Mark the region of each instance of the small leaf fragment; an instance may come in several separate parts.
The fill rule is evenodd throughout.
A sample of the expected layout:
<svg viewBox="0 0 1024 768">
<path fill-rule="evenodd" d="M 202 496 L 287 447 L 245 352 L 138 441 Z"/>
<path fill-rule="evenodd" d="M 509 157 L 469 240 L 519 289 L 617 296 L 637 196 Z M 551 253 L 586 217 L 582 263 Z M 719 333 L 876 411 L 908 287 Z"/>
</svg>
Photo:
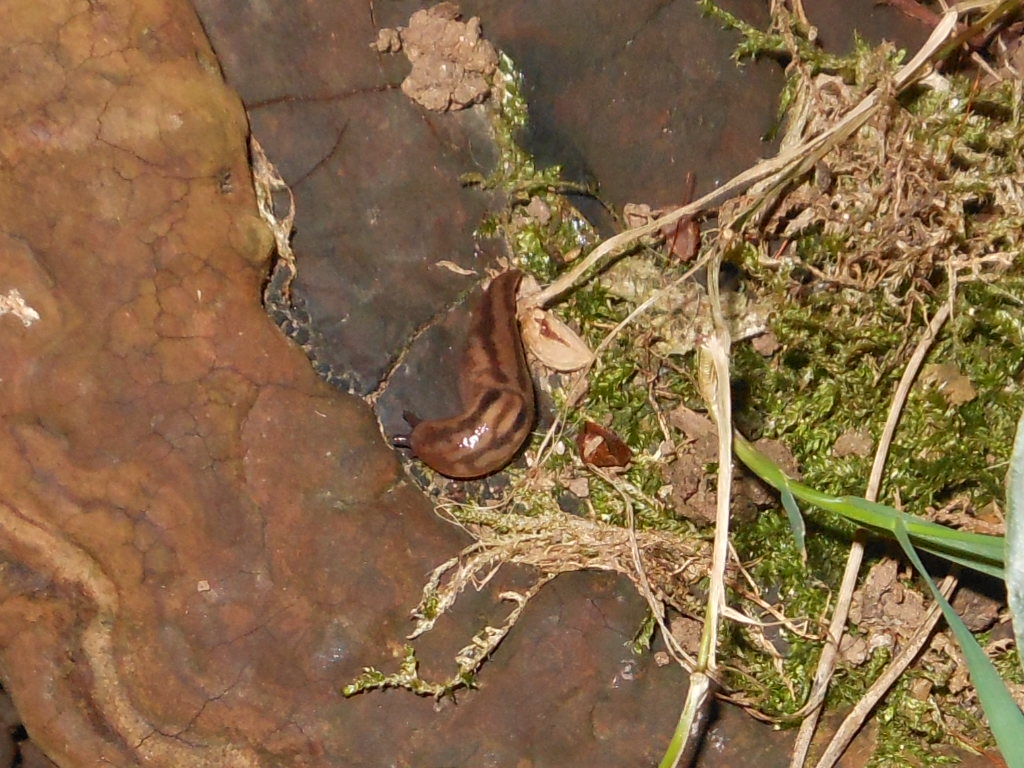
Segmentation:
<svg viewBox="0 0 1024 768">
<path fill-rule="evenodd" d="M 631 460 L 632 454 L 630 449 L 622 439 L 613 431 L 591 421 L 587 421 L 577 439 L 577 443 L 582 460 L 586 463 L 598 467 L 626 467 Z"/>
<path fill-rule="evenodd" d="M 523 340 L 527 350 L 548 368 L 561 372 L 570 372 L 580 370 L 593 362 L 594 355 L 585 342 L 567 325 L 552 312 L 534 308 L 520 318 L 523 332 Z"/>
</svg>

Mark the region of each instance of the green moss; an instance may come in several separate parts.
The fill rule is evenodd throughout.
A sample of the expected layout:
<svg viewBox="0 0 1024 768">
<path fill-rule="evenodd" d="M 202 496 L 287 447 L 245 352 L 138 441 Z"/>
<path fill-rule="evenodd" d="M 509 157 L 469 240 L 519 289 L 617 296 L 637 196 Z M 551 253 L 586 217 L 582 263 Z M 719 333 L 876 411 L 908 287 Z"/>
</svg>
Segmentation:
<svg viewBox="0 0 1024 768">
<path fill-rule="evenodd" d="M 492 131 L 499 153 L 499 161 L 491 175 L 466 174 L 462 182 L 503 191 L 508 201 L 506 209 L 482 222 L 478 234 L 489 237 L 503 237 L 522 266 L 542 281 L 549 281 L 559 273 L 568 259 L 597 243 L 597 236 L 587 221 L 566 198 L 566 194 L 593 194 L 594 190 L 563 180 L 560 166 L 538 167 L 532 156 L 520 146 L 519 137 L 528 121 L 527 105 L 522 94 L 522 77 L 509 57 L 502 55 L 499 64 L 497 96 L 491 112 Z M 526 209 L 532 203 L 545 212 L 542 217 Z"/>
<path fill-rule="evenodd" d="M 905 766 L 912 760 L 922 765 L 938 765 L 959 764 L 962 757 L 942 754 L 935 746 L 948 742 L 944 718 L 958 716 L 961 720 L 967 711 L 962 709 L 958 712 L 940 711 L 932 697 L 918 698 L 911 693 L 917 675 L 905 674 L 894 686 L 877 711 L 875 720 L 879 728 L 876 748 L 869 765 L 878 768 L 893 768 Z M 975 722 L 972 730 L 978 730 L 979 723 Z"/>
<path fill-rule="evenodd" d="M 735 526 L 732 539 L 742 560 L 751 563 L 747 569 L 767 601 L 781 605 L 784 613 L 798 624 L 805 623 L 811 633 L 826 620 L 840 572 L 838 565 L 843 561 L 847 547 L 844 535 L 810 535 L 807 542 L 808 560 L 805 566 L 797 549 L 784 514 L 778 510 L 765 512 L 749 523 Z M 776 716 L 788 714 L 803 706 L 821 647 L 818 642 L 806 639 L 782 629 L 777 630 L 776 643 L 781 656 L 779 666 L 752 637 L 750 628 L 735 626 L 721 649 L 722 657 L 742 659 L 743 675 L 731 681 L 756 699 L 761 710 Z M 748 610 L 757 610 L 737 597 L 732 602 Z M 773 617 L 764 615 L 764 621 L 773 621 Z"/>
<path fill-rule="evenodd" d="M 833 493 L 864 494 L 871 456 L 836 457 L 832 450 L 837 438 L 848 430 L 866 428 L 877 441 L 911 344 L 926 321 L 915 313 L 912 337 L 902 316 L 877 294 L 832 291 L 779 305 L 772 326 L 782 348 L 768 360 L 745 345 L 734 347 L 733 370 L 747 391 L 737 419 L 763 436 L 780 438 L 796 453 L 808 484 Z M 911 391 L 888 462 L 882 499 L 918 514 L 964 497 L 976 508 L 1003 501 L 1003 479 L 1017 419 L 1023 409 L 1024 329 L 1019 306 L 1024 287 L 1019 264 L 997 282 L 962 285 L 955 313 L 927 360 L 956 363 L 978 391 L 976 399 L 954 406 L 938 388 L 918 383 Z M 808 509 L 812 527 L 824 525 L 823 535 L 808 536 L 808 562 L 805 570 L 793 546 L 784 516 L 780 510 L 763 514 L 751 526 L 737 529 L 733 538 L 742 558 L 756 561 L 750 573 L 762 588 L 778 594 L 788 616 L 824 617 L 824 599 L 838 584 L 852 527 Z M 800 707 L 819 647 L 795 638 L 780 671 L 756 647 L 744 648 L 744 629 L 735 645 L 724 648 L 722 653 L 736 652 L 757 685 L 739 683 L 766 711 L 780 715 Z M 881 718 L 882 732 L 877 765 L 904 765 L 909 749 L 920 759 L 943 762 L 928 745 L 945 741 L 942 723 L 931 719 L 937 700 L 917 701 L 904 692 L 894 693 Z M 873 665 L 847 670 L 834 680 L 829 701 L 852 703 L 873 677 Z M 823 264 L 830 252 L 819 241 L 804 251 Z M 965 714 L 964 728 L 984 739 L 984 726 Z M 945 297 L 940 291 L 926 302 L 929 317 Z M 801 681 L 794 698 L 784 682 Z M 778 286 L 779 278 L 764 273 L 766 284 Z"/>
<path fill-rule="evenodd" d="M 651 649 L 658 626 L 656 617 L 649 611 L 635 634 L 631 643 L 631 647 L 635 654 L 640 654 L 648 651 Z"/>
<path fill-rule="evenodd" d="M 829 296 L 779 308 L 773 327 L 782 349 L 769 361 L 746 348 L 737 348 L 733 370 L 748 386 L 746 422 L 760 425 L 761 435 L 782 438 L 798 456 L 808 484 L 829 492 L 863 494 L 869 459 L 860 457 L 836 458 L 831 451 L 837 437 L 850 430 L 865 428 L 878 439 L 906 357 L 906 326 L 885 301 L 873 295 Z M 1007 290 L 1024 290 L 1020 277 L 1008 276 L 995 285 L 977 283 L 964 286 L 955 316 L 927 360 L 956 363 L 978 391 L 976 399 L 954 406 L 937 387 L 918 384 L 911 392 L 887 466 L 887 483 L 881 500 L 895 502 L 895 490 L 908 509 L 922 514 L 926 507 L 944 503 L 962 493 L 979 507 L 1002 498 L 1002 479 L 1018 415 L 1024 408 L 1024 391 L 1019 382 L 1024 370 L 1024 348 L 1020 343 L 1022 330 L 1016 300 Z M 928 309 L 936 311 L 937 296 Z"/>
<path fill-rule="evenodd" d="M 955 309 L 925 363 L 955 364 L 977 392 L 975 398 L 960 401 L 920 378 L 910 392 L 887 463 L 881 499 L 918 515 L 958 498 L 978 509 L 1003 500 L 1003 480 L 1016 422 L 1024 407 L 1024 316 L 1023 219 L 1013 180 L 1022 177 L 1024 152 L 1017 84 L 1008 81 L 981 88 L 973 73 L 946 72 L 947 91 L 914 90 L 900 98 L 913 120 L 895 111 L 884 129 L 904 132 L 907 154 L 890 165 L 869 166 L 870 153 L 843 157 L 833 189 L 833 205 L 868 204 L 842 208 L 852 223 L 844 227 L 839 218 L 810 226 L 791 238 L 785 262 L 768 258 L 767 247 L 744 261 L 753 291 L 777 298 L 771 326 L 781 348 L 767 360 L 745 344 L 733 347 L 732 370 L 738 393 L 736 421 L 749 435 L 781 438 L 797 456 L 806 482 L 822 491 L 863 495 L 872 457 L 833 455 L 836 438 L 851 430 L 865 429 L 877 443 L 894 393 L 912 348 L 949 292 L 947 263 L 959 270 Z M 822 597 L 837 586 L 851 529 L 809 509 L 805 512 L 822 535 L 809 535 L 807 570 L 797 559 L 781 509 L 735 530 L 733 540 L 762 590 L 780 598 L 788 616 L 822 616 Z M 909 696 L 910 682 L 920 671 L 906 675 L 880 712 L 881 731 L 875 765 L 906 765 L 909 753 L 924 764 L 945 761 L 931 746 L 951 740 L 935 708 L 963 713 L 954 729 L 985 741 L 985 727 L 940 684 L 924 702 Z M 735 653 L 743 672 L 735 683 L 770 713 L 787 713 L 802 704 L 817 645 L 793 639 L 778 669 L 742 628 L 733 628 L 721 653 Z M 846 60 L 821 58 L 792 25 L 799 56 L 810 74 L 826 70 L 861 86 L 885 80 L 904 56 L 891 49 L 872 50 L 860 40 Z M 875 232 L 874 191 L 908 168 L 907 158 L 924 181 L 917 210 L 905 211 L 907 244 Z M 716 19 L 745 36 L 737 55 L 789 58 L 792 54 L 778 24 L 792 23 L 784 16 L 770 32 L 761 32 L 703 3 Z M 864 667 L 838 671 L 829 694 L 829 707 L 853 703 L 889 657 L 878 651 Z M 827 279 L 852 262 L 869 278 L 859 290 Z M 784 110 L 797 101 L 801 73 L 794 70 L 782 97 Z M 1022 676 L 1011 653 L 1000 671 Z M 989 266 L 999 258 L 1005 264 L 999 273 Z M 795 696 L 783 683 L 798 680 Z"/>
<path fill-rule="evenodd" d="M 1024 686 L 1024 666 L 1021 665 L 1019 656 L 1015 648 L 1012 647 L 992 653 L 991 657 L 994 665 L 1002 678 L 1010 684 L 1018 686 Z"/>
<path fill-rule="evenodd" d="M 372 690 L 395 688 L 404 689 L 421 696 L 429 696 L 439 699 L 453 694 L 458 689 L 475 687 L 475 678 L 472 672 L 463 668 L 446 682 L 436 683 L 423 680 L 419 675 L 418 668 L 419 663 L 414 648 L 407 645 L 404 650 L 404 656 L 398 672 L 389 675 L 371 667 L 364 668 L 363 672 L 352 683 L 342 687 L 341 694 L 347 698 Z"/>
<path fill-rule="evenodd" d="M 698 4 L 704 13 L 727 29 L 737 32 L 743 37 L 733 52 L 733 58 L 738 61 L 766 58 L 789 62 L 794 56 L 791 45 L 796 45 L 796 53 L 811 75 L 826 72 L 845 75 L 849 80 L 860 74 L 859 83 L 867 76 L 875 76 L 878 70 L 877 66 L 866 66 L 864 59 L 878 55 L 878 50 L 868 45 L 860 36 L 855 36 L 853 53 L 846 56 L 835 55 L 825 51 L 808 39 L 807 30 L 803 28 L 796 19 L 780 9 L 776 24 L 769 30 L 762 30 L 723 9 L 713 0 L 698 0 Z M 895 62 L 899 61 L 905 53 L 887 50 L 886 54 Z M 787 25 L 789 34 L 785 36 L 780 30 L 781 25 Z M 787 100 L 783 99 L 783 105 L 788 106 Z"/>
</svg>

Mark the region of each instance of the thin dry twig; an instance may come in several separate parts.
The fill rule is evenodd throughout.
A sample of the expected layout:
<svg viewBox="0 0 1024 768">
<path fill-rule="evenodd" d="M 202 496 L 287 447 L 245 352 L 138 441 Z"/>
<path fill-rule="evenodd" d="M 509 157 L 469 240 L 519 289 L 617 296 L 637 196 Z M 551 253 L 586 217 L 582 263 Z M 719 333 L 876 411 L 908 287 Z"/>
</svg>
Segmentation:
<svg viewBox="0 0 1024 768">
<path fill-rule="evenodd" d="M 722 310 L 719 280 L 722 251 L 717 249 L 710 263 L 708 287 L 714 331 L 699 350 L 698 361 L 701 393 L 715 421 L 718 433 L 719 459 L 717 486 L 716 525 L 707 604 L 696 668 L 691 676 L 685 703 L 670 750 L 675 755 L 670 765 L 675 768 L 696 741 L 707 721 L 713 679 L 717 672 L 717 651 L 720 622 L 726 608 L 725 577 L 729 551 L 729 527 L 733 470 L 731 398 L 729 368 L 730 333 Z M 676 748 L 681 736 L 684 740 L 681 748 Z"/>
<path fill-rule="evenodd" d="M 709 295 L 715 327 L 714 335 L 707 339 L 700 351 L 700 366 L 702 394 L 715 421 L 718 432 L 719 460 L 717 483 L 717 502 L 715 536 L 712 552 L 712 564 L 708 597 L 708 609 L 705 620 L 705 636 L 702 641 L 701 667 L 713 671 L 716 666 L 718 618 L 725 606 L 725 574 L 728 558 L 730 507 L 733 472 L 732 421 L 729 367 L 730 335 L 722 312 L 718 281 L 718 271 L 714 262 L 709 273 Z"/>
<path fill-rule="evenodd" d="M 658 625 L 670 654 L 681 667 L 690 673 L 694 670 L 696 662 L 682 647 L 665 622 L 665 607 L 663 602 L 655 597 L 643 562 L 637 537 L 633 504 L 627 493 L 623 491 L 614 477 L 596 467 L 591 467 L 592 471 L 612 486 L 618 492 L 626 510 L 626 527 L 629 534 L 630 550 L 636 571 L 636 579 L 639 589 Z"/>
<path fill-rule="evenodd" d="M 829 744 L 814 768 L 832 768 L 838 761 L 874 708 L 915 659 L 926 644 L 942 614 L 941 608 L 938 602 L 934 602 L 918 628 L 903 648 L 860 699 L 835 732 Z M 940 590 L 944 597 L 949 598 L 956 586 L 957 578 L 949 574 L 940 585 Z"/>
<path fill-rule="evenodd" d="M 818 662 L 811 694 L 807 702 L 795 715 L 804 719 L 798 732 L 790 764 L 792 768 L 797 768 L 804 764 L 838 654 L 839 645 L 846 626 L 851 602 L 864 553 L 864 534 L 858 531 L 851 546 L 836 605 L 828 632 L 828 638 Z M 885 463 L 893 437 L 912 385 L 928 352 L 934 343 L 940 329 L 952 312 L 953 292 L 932 319 L 918 343 L 895 390 L 888 414 L 876 451 L 865 497 L 873 501 L 877 499 Z M 913 661 L 911 656 L 906 663 Z"/>
</svg>

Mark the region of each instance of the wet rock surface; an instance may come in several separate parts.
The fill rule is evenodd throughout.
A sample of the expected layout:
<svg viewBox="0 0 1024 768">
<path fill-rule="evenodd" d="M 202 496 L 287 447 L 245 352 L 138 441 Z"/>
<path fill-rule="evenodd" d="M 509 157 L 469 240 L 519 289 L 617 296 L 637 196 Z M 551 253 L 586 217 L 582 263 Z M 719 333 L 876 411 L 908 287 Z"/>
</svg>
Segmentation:
<svg viewBox="0 0 1024 768">
<path fill-rule="evenodd" d="M 517 4 L 492 0 L 464 0 L 463 12 L 482 17 L 486 35 L 509 54 L 524 72 L 532 122 L 526 145 L 543 162 L 562 165 L 570 179 L 597 182 L 603 197 L 617 207 L 634 201 L 660 206 L 681 204 L 686 194 L 686 173 L 695 172 L 698 194 L 702 194 L 776 150 L 765 138 L 773 129 L 782 77 L 780 64 L 769 61 L 748 62 L 739 67 L 730 57 L 740 38 L 703 15 L 696 2 L 653 0 L 602 3 L 585 9 L 572 0 L 526 0 Z M 871 41 L 894 40 L 903 46 L 923 42 L 928 30 L 889 7 L 878 7 L 870 0 L 829 0 L 806 5 L 811 23 L 818 26 L 826 49 L 845 52 L 852 47 L 854 29 Z M 725 0 L 718 5 L 748 22 L 764 29 L 768 6 L 757 0 Z"/>
<path fill-rule="evenodd" d="M 504 253 L 503 245 L 473 236 L 484 215 L 503 204 L 493 193 L 459 185 L 463 173 L 487 173 L 497 160 L 487 119 L 479 107 L 441 115 L 411 101 L 401 90 L 417 72 L 400 46 L 398 31 L 382 42 L 381 31 L 407 28 L 413 15 L 434 3 L 398 0 L 384 4 L 346 3 L 299 5 L 273 0 L 254 8 L 240 0 L 194 2 L 229 82 L 238 91 L 250 115 L 252 128 L 298 199 L 294 246 L 302 264 L 293 290 L 300 310 L 310 317 L 308 348 L 314 350 L 319 370 L 337 386 L 363 395 L 376 391 L 408 344 L 427 349 L 418 355 L 441 359 L 458 351 L 448 335 L 431 330 L 447 309 L 463 299 Z M 569 177 L 597 182 L 604 198 L 615 205 L 636 201 L 659 205 L 679 204 L 687 194 L 686 174 L 693 171 L 700 194 L 775 150 L 763 138 L 773 127 L 782 79 L 780 65 L 766 60 L 738 66 L 729 58 L 740 37 L 702 15 L 696 3 L 653 0 L 603 3 L 583 20 L 577 2 L 537 0 L 511 4 L 472 0 L 461 4 L 468 69 L 479 69 L 483 49 L 492 43 L 510 54 L 523 72 L 532 128 L 524 140 L 543 162 L 561 164 Z M 867 34 L 911 41 L 924 38 L 921 25 L 890 9 L 861 0 L 854 4 L 822 3 L 813 9 L 824 40 L 838 50 L 851 46 L 853 23 L 867 25 Z M 752 24 L 765 23 L 766 8 L 754 0 L 733 0 L 723 5 Z M 403 427 L 400 409 L 385 397 L 377 413 L 391 434 Z M 444 33 L 435 51 L 416 38 L 414 60 L 445 60 Z M 419 81 L 415 87 L 449 104 L 456 89 Z M 437 264 L 445 260 L 477 274 L 459 274 Z M 396 379 L 421 378 L 400 367 Z M 442 376 L 447 366 L 437 363 L 431 373 Z M 440 25 L 447 20 L 418 14 Z M 455 3 L 443 3 L 449 17 Z"/>
<path fill-rule="evenodd" d="M 479 272 L 493 264 L 498 245 L 477 243 L 472 234 L 493 202 L 491 195 L 460 186 L 460 174 L 488 171 L 496 159 L 486 119 L 478 109 L 436 115 L 411 101 L 398 87 L 410 70 L 404 54 L 380 53 L 372 47 L 381 27 L 367 3 L 298 4 L 277 1 L 261 4 L 262 12 L 251 12 L 249 2 L 195 2 L 230 85 L 238 91 L 248 111 L 253 131 L 297 198 L 294 246 L 301 266 L 293 289 L 298 305 L 312 317 L 313 342 L 321 367 L 339 387 L 365 395 L 375 390 L 403 347 L 440 312 L 473 286 L 474 279 L 436 265 L 442 259 Z M 408 25 L 409 11 L 390 26 Z"/>
<path fill-rule="evenodd" d="M 532 123 L 526 145 L 544 162 L 561 164 L 569 178 L 598 183 L 602 196 L 617 208 L 632 201 L 661 205 L 680 204 L 687 193 L 686 174 L 694 171 L 701 195 L 773 150 L 761 139 L 771 128 L 782 78 L 779 66 L 767 61 L 739 67 L 729 58 L 738 38 L 702 15 L 697 3 L 656 0 L 622 3 L 602 3 L 584 10 L 570 0 L 513 4 L 483 0 L 470 0 L 463 7 L 485 20 L 485 32 L 523 68 Z M 764 3 L 742 0 L 723 4 L 755 24 L 768 20 Z"/>
</svg>

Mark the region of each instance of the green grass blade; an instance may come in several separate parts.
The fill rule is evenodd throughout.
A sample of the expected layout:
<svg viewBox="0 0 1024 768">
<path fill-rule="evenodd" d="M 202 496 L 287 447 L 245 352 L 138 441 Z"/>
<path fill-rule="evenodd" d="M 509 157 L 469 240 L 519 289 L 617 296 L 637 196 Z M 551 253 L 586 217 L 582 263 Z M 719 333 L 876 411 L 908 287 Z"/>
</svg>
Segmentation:
<svg viewBox="0 0 1024 768">
<path fill-rule="evenodd" d="M 794 537 L 795 543 L 801 554 L 802 561 L 806 562 L 806 550 L 805 546 L 806 534 L 806 526 L 805 522 L 795 498 L 788 488 L 780 489 L 783 506 L 787 513 L 789 524 Z"/>
<path fill-rule="evenodd" d="M 969 673 L 989 722 L 990 727 L 1008 768 L 1024 768 L 1024 751 L 1020 747 L 1024 731 L 1024 716 L 1007 689 L 995 668 L 962 620 L 938 589 L 925 568 L 911 542 L 906 527 L 898 520 L 894 532 L 904 551 L 925 580 L 942 610 L 949 626 L 957 640 L 968 666 Z"/>
<path fill-rule="evenodd" d="M 1006 546 L 1006 583 L 1010 610 L 1012 614 L 1018 657 L 1024 667 L 1024 416 L 1018 425 L 1007 477 L 1007 523 Z"/>
<path fill-rule="evenodd" d="M 748 467 L 782 494 L 788 512 L 787 496 L 838 514 L 864 527 L 892 534 L 899 542 L 910 560 L 926 580 L 963 652 L 972 679 L 998 745 L 1009 768 L 1024 768 L 1024 751 L 1018 749 L 1024 730 L 1024 717 L 987 656 L 932 580 L 918 554 L 915 545 L 946 559 L 1002 579 L 1004 568 L 1004 548 L 1010 547 L 1003 537 L 961 532 L 929 521 L 921 520 L 886 505 L 851 496 L 837 497 L 822 493 L 790 478 L 775 464 L 738 434 L 734 442 L 736 454 Z M 1024 529 L 1024 462 L 1024 418 L 1018 428 L 1009 483 L 1010 507 L 1017 510 L 1016 525 Z M 1008 563 L 1020 563 L 1024 545 L 1019 540 L 1016 545 L 1023 548 L 1005 556 Z"/>
<path fill-rule="evenodd" d="M 790 520 L 790 528 L 793 532 L 793 537 L 800 552 L 800 559 L 807 563 L 807 525 L 804 521 L 804 517 L 800 512 L 800 507 L 795 496 L 790 492 L 790 488 L 783 488 L 778 491 L 782 497 L 782 507 Z"/>
<path fill-rule="evenodd" d="M 888 506 L 857 497 L 845 496 L 836 500 L 845 507 L 833 510 L 866 527 L 893 533 L 897 524 L 902 524 L 917 547 L 948 560 L 1003 580 L 1004 537 L 980 534 L 957 530 L 929 521 L 919 519 Z"/>
<path fill-rule="evenodd" d="M 735 453 L 752 471 L 783 494 L 788 493 L 805 503 L 836 513 L 868 529 L 894 534 L 897 525 L 902 526 L 912 541 L 922 549 L 945 559 L 1001 579 L 1003 574 L 1005 538 L 956 530 L 939 524 L 917 518 L 886 505 L 851 496 L 834 496 L 820 492 L 787 476 L 782 470 L 738 433 L 734 441 Z"/>
</svg>

